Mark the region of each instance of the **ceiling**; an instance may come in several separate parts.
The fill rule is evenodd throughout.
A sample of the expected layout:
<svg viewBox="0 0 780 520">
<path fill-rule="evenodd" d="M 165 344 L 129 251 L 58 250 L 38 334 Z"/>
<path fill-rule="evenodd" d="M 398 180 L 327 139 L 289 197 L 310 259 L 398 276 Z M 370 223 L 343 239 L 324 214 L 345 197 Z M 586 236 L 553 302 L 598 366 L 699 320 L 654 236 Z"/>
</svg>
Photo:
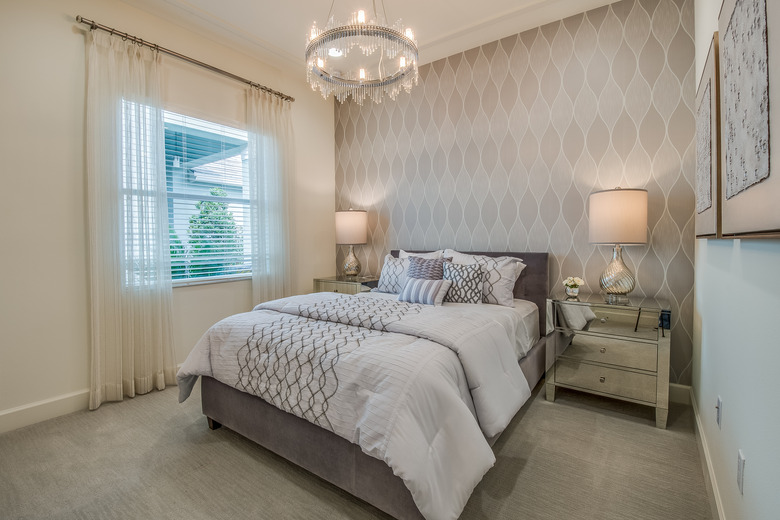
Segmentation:
<svg viewBox="0 0 780 520">
<path fill-rule="evenodd" d="M 331 5 L 329 0 L 122 0 L 127 3 L 177 24 L 196 31 L 209 38 L 228 45 L 277 67 L 298 72 L 302 70 L 305 40 L 314 21 L 323 28 Z M 384 4 L 388 19 L 392 23 L 401 18 L 406 26 L 413 29 L 418 40 L 420 64 L 425 64 L 540 25 L 611 3 L 616 0 L 386 0 Z M 373 11 L 372 3 L 367 0 L 333 0 L 333 15 L 344 21 L 352 12 L 362 9 Z M 382 0 L 373 0 L 381 12 Z"/>
</svg>

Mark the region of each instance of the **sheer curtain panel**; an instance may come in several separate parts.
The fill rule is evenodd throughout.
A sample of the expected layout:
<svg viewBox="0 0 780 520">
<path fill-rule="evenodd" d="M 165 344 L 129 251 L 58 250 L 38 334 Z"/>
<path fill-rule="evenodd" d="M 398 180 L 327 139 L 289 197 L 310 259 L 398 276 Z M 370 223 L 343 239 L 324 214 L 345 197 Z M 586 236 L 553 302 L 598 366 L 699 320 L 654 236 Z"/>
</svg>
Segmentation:
<svg viewBox="0 0 780 520">
<path fill-rule="evenodd" d="M 171 317 L 172 301 L 164 156 L 164 138 L 158 53 L 115 36 L 92 30 L 88 34 L 87 123 L 87 166 L 91 310 L 91 374 L 90 409 L 96 409 L 102 402 L 121 400 L 175 383 L 175 360 L 173 348 Z"/>
<path fill-rule="evenodd" d="M 290 103 L 278 97 L 254 88 L 248 88 L 247 95 L 248 166 L 250 193 L 250 217 L 252 221 L 252 262 L 254 303 L 259 303 L 291 295 L 291 253 L 289 233 L 290 229 L 288 183 L 294 171 L 294 150 Z"/>
</svg>

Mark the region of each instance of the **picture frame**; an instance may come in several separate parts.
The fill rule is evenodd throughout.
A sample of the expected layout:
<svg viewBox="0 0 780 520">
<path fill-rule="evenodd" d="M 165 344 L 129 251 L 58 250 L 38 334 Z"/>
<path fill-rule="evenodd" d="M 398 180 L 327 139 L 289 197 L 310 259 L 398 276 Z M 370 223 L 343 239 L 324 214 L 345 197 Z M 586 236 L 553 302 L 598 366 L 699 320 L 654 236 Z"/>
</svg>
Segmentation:
<svg viewBox="0 0 780 520">
<path fill-rule="evenodd" d="M 719 65 L 718 56 L 719 39 L 717 30 L 713 35 L 697 90 L 696 99 L 696 152 L 697 156 L 696 173 L 696 197 L 695 234 L 697 238 L 721 238 L 721 222 L 720 199 L 721 192 L 720 115 Z"/>
<path fill-rule="evenodd" d="M 780 105 L 780 80 L 770 81 L 771 77 L 780 78 L 780 52 L 771 52 L 780 47 L 780 35 L 771 29 L 780 28 L 780 3 L 773 0 L 723 0 L 719 17 L 720 130 L 721 182 L 720 206 L 721 210 L 721 237 L 726 238 L 780 238 L 780 155 L 771 156 L 771 150 L 780 150 L 780 109 L 769 110 Z M 777 131 L 771 132 L 773 126 Z"/>
</svg>

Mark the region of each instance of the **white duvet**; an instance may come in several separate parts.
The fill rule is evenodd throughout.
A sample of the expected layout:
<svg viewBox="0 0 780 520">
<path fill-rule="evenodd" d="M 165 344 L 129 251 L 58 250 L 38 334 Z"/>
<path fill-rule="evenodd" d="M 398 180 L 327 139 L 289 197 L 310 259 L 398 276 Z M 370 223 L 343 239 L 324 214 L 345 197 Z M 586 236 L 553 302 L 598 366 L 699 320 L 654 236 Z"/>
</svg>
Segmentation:
<svg viewBox="0 0 780 520">
<path fill-rule="evenodd" d="M 531 393 L 517 361 L 516 343 L 523 321 L 492 305 L 447 305 L 436 307 L 403 303 L 373 294 L 350 296 L 331 293 L 316 293 L 277 300 L 259 305 L 251 312 L 232 316 L 214 325 L 198 342 L 179 371 L 180 402 L 188 397 L 198 375 L 207 375 L 236 388 L 257 395 L 281 409 L 315 423 L 359 445 L 364 452 L 387 463 L 405 483 L 426 519 L 457 519 L 476 485 L 496 460 L 485 438 L 500 434 Z"/>
</svg>

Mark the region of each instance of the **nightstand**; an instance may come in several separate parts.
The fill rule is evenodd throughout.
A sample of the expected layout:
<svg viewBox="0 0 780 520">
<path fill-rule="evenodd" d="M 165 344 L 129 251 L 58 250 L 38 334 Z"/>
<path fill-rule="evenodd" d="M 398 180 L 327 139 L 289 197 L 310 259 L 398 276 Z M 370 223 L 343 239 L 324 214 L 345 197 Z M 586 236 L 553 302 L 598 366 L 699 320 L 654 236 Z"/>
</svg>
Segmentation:
<svg viewBox="0 0 780 520">
<path fill-rule="evenodd" d="M 314 292 L 335 292 L 345 294 L 356 294 L 377 286 L 379 278 L 374 276 L 348 276 L 340 275 L 331 277 L 315 278 L 313 284 Z"/>
<path fill-rule="evenodd" d="M 626 305 L 608 305 L 601 294 L 581 294 L 573 300 L 562 293 L 550 295 L 547 306 L 552 308 L 553 331 L 548 339 L 546 383 L 546 399 L 554 402 L 556 387 L 563 387 L 655 407 L 656 427 L 665 429 L 668 412 L 671 307 L 667 302 L 649 298 L 631 297 Z"/>
</svg>

